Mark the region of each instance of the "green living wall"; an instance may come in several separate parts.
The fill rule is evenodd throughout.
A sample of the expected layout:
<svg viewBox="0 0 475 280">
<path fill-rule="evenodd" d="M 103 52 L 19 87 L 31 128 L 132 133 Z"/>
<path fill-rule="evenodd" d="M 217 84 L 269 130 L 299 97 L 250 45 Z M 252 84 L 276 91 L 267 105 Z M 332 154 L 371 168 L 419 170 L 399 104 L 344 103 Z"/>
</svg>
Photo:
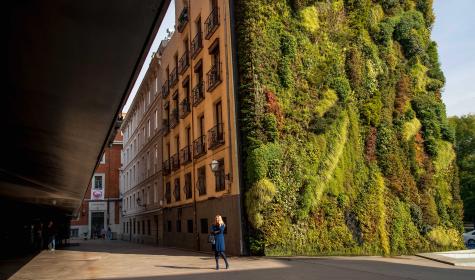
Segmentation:
<svg viewBox="0 0 475 280">
<path fill-rule="evenodd" d="M 453 137 L 440 96 L 445 80 L 438 61 L 437 47 L 429 35 L 434 19 L 431 0 L 337 0 L 333 1 L 297 0 L 237 0 L 235 4 L 239 82 L 238 96 L 243 152 L 246 216 L 249 223 L 249 245 L 252 253 L 270 255 L 371 254 L 390 255 L 461 247 L 462 211 L 453 143 Z"/>
</svg>

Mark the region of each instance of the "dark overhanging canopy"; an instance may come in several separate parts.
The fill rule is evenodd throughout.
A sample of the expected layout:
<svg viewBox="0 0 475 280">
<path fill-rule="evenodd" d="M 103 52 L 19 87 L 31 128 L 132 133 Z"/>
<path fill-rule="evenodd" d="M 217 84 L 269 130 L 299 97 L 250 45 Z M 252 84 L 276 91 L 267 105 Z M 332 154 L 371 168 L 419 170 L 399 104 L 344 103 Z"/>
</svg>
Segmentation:
<svg viewBox="0 0 475 280">
<path fill-rule="evenodd" d="M 6 85 L 1 95 L 0 112 L 2 123 L 0 139 L 1 154 L 0 159 L 0 199 L 51 207 L 66 214 L 74 214 L 78 209 L 102 151 L 115 131 L 116 121 L 138 75 L 170 2 L 166 0 L 62 1 L 57 0 L 47 1 L 31 0 L 20 1 L 10 0 L 6 6 L 8 11 L 6 33 L 7 62 Z"/>
</svg>

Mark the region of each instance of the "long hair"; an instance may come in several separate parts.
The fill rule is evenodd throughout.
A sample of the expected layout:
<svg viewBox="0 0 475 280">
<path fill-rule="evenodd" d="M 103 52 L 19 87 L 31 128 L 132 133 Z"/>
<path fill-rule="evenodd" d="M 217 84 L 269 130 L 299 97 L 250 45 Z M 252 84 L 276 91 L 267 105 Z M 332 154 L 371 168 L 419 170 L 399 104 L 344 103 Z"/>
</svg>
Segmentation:
<svg viewBox="0 0 475 280">
<path fill-rule="evenodd" d="M 224 225 L 223 219 L 222 219 L 221 215 L 216 215 L 215 219 L 215 223 L 217 219 L 218 223 L 219 227 L 220 226 Z"/>
</svg>

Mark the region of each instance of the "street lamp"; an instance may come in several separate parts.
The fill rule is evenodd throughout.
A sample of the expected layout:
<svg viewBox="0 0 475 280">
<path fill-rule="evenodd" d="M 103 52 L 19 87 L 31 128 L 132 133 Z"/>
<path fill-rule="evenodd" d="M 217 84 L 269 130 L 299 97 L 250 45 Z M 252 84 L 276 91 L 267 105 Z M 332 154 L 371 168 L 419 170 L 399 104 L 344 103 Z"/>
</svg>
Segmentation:
<svg viewBox="0 0 475 280">
<path fill-rule="evenodd" d="M 218 160 L 212 160 L 212 161 L 209 165 L 211 169 L 215 176 L 218 176 L 218 173 L 222 171 L 224 176 L 225 183 L 229 186 L 231 186 L 230 185 L 232 181 L 232 177 L 231 173 L 224 174 L 224 168 Z M 228 187 L 228 193 L 230 190 Z"/>
<path fill-rule="evenodd" d="M 220 164 L 218 160 L 211 160 L 213 161 L 209 164 L 211 168 L 211 169 L 214 173 L 218 172 L 220 169 Z"/>
</svg>

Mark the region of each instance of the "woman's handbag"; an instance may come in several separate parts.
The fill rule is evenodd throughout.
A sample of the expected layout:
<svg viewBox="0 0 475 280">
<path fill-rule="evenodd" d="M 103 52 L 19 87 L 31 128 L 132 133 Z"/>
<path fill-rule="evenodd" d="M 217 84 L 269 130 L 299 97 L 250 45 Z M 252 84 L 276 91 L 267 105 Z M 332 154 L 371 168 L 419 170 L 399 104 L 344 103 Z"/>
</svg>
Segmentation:
<svg viewBox="0 0 475 280">
<path fill-rule="evenodd" d="M 213 234 L 209 234 L 208 237 L 208 243 L 212 244 L 214 245 L 216 241 L 215 239 L 215 235 Z"/>
</svg>

